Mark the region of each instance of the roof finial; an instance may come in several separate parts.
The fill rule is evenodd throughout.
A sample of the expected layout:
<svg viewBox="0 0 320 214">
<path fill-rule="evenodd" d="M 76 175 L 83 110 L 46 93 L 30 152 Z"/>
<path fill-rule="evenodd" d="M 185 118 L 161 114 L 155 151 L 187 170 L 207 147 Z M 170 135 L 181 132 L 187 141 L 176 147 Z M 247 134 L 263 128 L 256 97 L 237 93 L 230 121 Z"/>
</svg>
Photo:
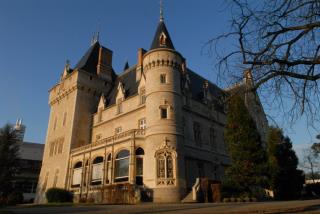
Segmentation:
<svg viewBox="0 0 320 214">
<path fill-rule="evenodd" d="M 70 60 L 68 58 L 66 61 L 65 67 L 68 72 L 70 68 Z"/>
<path fill-rule="evenodd" d="M 163 12 L 163 2 L 164 1 L 160 0 L 160 22 L 163 22 L 164 21 Z"/>
<path fill-rule="evenodd" d="M 98 31 L 94 33 L 93 36 L 92 40 L 91 41 L 91 45 L 96 44 L 94 43 L 99 42 L 99 31 Z"/>
</svg>

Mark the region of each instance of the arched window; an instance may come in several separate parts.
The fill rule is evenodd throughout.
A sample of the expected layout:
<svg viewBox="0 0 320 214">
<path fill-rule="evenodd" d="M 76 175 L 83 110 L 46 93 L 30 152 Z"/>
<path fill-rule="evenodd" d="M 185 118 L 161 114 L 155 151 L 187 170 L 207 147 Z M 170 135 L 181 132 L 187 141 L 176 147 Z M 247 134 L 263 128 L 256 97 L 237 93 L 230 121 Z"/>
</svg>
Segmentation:
<svg viewBox="0 0 320 214">
<path fill-rule="evenodd" d="M 129 156 L 130 154 L 128 150 L 121 150 L 117 155 L 115 161 L 115 182 L 121 182 L 128 181 L 129 175 Z"/>
<path fill-rule="evenodd" d="M 143 185 L 143 162 L 144 150 L 140 147 L 138 148 L 137 148 L 135 153 L 136 155 L 136 184 L 139 185 Z"/>
<path fill-rule="evenodd" d="M 103 171 L 103 157 L 99 156 L 93 160 L 92 170 L 91 181 L 91 185 L 97 185 L 102 183 Z"/>
<path fill-rule="evenodd" d="M 79 187 L 81 185 L 82 171 L 82 162 L 80 161 L 76 163 L 73 168 L 72 183 L 72 187 Z"/>
<path fill-rule="evenodd" d="M 175 172 L 174 174 L 175 168 L 175 163 L 176 153 L 173 151 L 166 149 L 162 149 L 158 151 L 157 150 L 155 157 L 156 157 L 157 171 L 157 184 L 160 185 L 174 185 L 175 183 Z"/>
<path fill-rule="evenodd" d="M 111 169 L 111 162 L 112 164 L 111 159 L 111 155 L 110 153 L 107 157 L 106 168 L 106 184 L 109 184 L 111 181 L 111 172 L 112 174 Z"/>
</svg>

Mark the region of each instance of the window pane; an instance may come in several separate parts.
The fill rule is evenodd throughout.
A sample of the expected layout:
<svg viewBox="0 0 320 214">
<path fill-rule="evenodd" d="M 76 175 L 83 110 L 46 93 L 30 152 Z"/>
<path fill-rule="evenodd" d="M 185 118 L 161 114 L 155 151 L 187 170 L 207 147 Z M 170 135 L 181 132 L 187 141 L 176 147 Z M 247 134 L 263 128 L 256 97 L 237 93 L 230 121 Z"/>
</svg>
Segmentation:
<svg viewBox="0 0 320 214">
<path fill-rule="evenodd" d="M 165 74 L 161 74 L 160 77 L 160 82 L 162 83 L 166 83 L 166 75 Z"/>
<path fill-rule="evenodd" d="M 116 179 L 118 177 L 126 177 L 128 176 L 129 168 L 129 158 L 124 158 L 126 159 L 116 160 L 115 163 L 115 175 Z"/>
<path fill-rule="evenodd" d="M 103 163 L 98 163 L 100 164 L 94 164 L 92 170 L 92 180 L 100 180 L 102 179 L 103 169 Z"/>
<path fill-rule="evenodd" d="M 120 151 L 116 157 L 116 159 L 124 158 L 129 156 L 129 151 L 127 150 L 124 150 Z"/>
<path fill-rule="evenodd" d="M 171 156 L 168 156 L 167 159 L 167 177 L 169 178 L 173 178 L 173 161 Z"/>
<path fill-rule="evenodd" d="M 165 178 L 165 159 L 162 157 L 161 156 L 158 160 L 158 165 L 157 172 L 158 170 L 157 177 L 160 178 Z"/>
<path fill-rule="evenodd" d="M 136 175 L 138 176 L 141 175 L 139 176 L 143 175 L 143 158 L 137 158 L 136 161 Z"/>
<path fill-rule="evenodd" d="M 162 119 L 166 119 L 167 117 L 167 109 L 165 108 L 161 108 L 161 117 Z"/>
<path fill-rule="evenodd" d="M 73 176 L 72 185 L 80 185 L 81 183 L 82 168 L 77 168 L 73 170 Z"/>
</svg>

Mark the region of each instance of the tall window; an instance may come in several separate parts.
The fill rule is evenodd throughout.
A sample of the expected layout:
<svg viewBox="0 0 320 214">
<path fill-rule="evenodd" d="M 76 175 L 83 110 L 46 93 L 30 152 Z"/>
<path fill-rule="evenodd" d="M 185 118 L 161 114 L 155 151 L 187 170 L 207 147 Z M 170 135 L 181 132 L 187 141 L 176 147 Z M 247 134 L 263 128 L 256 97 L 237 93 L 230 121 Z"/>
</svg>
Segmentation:
<svg viewBox="0 0 320 214">
<path fill-rule="evenodd" d="M 50 142 L 50 149 L 49 156 L 53 156 L 55 144 L 54 140 L 53 142 Z"/>
<path fill-rule="evenodd" d="M 103 157 L 99 156 L 93 160 L 92 170 L 91 181 L 92 186 L 93 185 L 97 185 L 102 183 L 103 171 Z"/>
<path fill-rule="evenodd" d="M 213 127 L 211 127 L 210 130 L 210 145 L 211 149 L 214 149 L 212 150 L 216 149 L 215 135 L 215 131 Z"/>
<path fill-rule="evenodd" d="M 73 170 L 72 183 L 72 187 L 79 187 L 81 185 L 82 171 L 82 162 L 77 162 L 74 166 Z"/>
<path fill-rule="evenodd" d="M 146 120 L 147 119 L 143 118 L 139 120 L 139 129 L 145 129 L 146 127 Z"/>
<path fill-rule="evenodd" d="M 197 145 L 201 146 L 201 127 L 199 123 L 198 122 L 194 122 L 193 126 L 194 138 L 195 141 Z"/>
<path fill-rule="evenodd" d="M 160 83 L 163 84 L 167 83 L 167 81 L 166 74 L 160 74 Z"/>
<path fill-rule="evenodd" d="M 122 102 L 123 102 L 122 98 L 119 98 L 117 101 L 117 114 L 119 114 L 123 112 L 122 106 Z"/>
<path fill-rule="evenodd" d="M 143 161 L 144 151 L 143 149 L 139 147 L 136 151 L 136 180 L 136 184 L 139 185 L 143 185 Z"/>
<path fill-rule="evenodd" d="M 115 161 L 115 182 L 121 182 L 128 181 L 129 175 L 129 156 L 130 154 L 128 150 L 121 150 L 117 155 Z"/>
<path fill-rule="evenodd" d="M 61 154 L 63 149 L 63 141 L 61 138 L 58 143 L 58 154 Z"/>
<path fill-rule="evenodd" d="M 144 104 L 146 102 L 146 98 L 145 89 L 144 87 L 140 89 L 140 104 Z"/>
<path fill-rule="evenodd" d="M 111 154 L 109 154 L 107 158 L 106 173 L 107 173 L 106 176 L 106 182 L 108 185 L 111 181 L 111 172 L 112 174 L 111 167 L 111 162 L 112 164 L 111 159 Z"/>
<path fill-rule="evenodd" d="M 174 158 L 172 152 L 165 150 L 163 150 L 156 153 L 157 173 L 157 184 L 160 185 L 164 184 L 165 185 L 173 185 L 175 184 L 174 175 Z"/>
<path fill-rule="evenodd" d="M 54 177 L 53 186 L 54 187 L 56 187 L 58 179 L 59 173 L 59 169 L 56 169 Z"/>
<path fill-rule="evenodd" d="M 49 175 L 49 172 L 46 172 L 46 174 L 42 187 L 42 191 L 46 191 L 47 183 Z"/>
<path fill-rule="evenodd" d="M 161 119 L 167 119 L 168 117 L 168 111 L 167 107 L 160 107 L 160 115 Z"/>
</svg>

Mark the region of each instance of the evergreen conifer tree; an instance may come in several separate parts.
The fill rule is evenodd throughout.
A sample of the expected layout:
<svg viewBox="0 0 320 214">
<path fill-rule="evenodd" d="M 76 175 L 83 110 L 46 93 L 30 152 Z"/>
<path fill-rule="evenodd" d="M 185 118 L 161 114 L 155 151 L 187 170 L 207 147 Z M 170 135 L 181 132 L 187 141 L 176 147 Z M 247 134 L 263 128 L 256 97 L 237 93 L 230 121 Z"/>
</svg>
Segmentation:
<svg viewBox="0 0 320 214">
<path fill-rule="evenodd" d="M 267 159 L 266 152 L 257 129 L 254 121 L 250 115 L 244 103 L 244 100 L 239 96 L 233 96 L 230 100 L 228 107 L 227 120 L 225 131 L 225 140 L 231 160 L 231 166 L 226 169 L 225 182 L 227 186 L 232 187 L 234 192 L 241 194 L 245 193 L 252 194 L 254 190 L 258 189 L 266 184 L 266 173 Z"/>
<path fill-rule="evenodd" d="M 297 169 L 298 159 L 295 152 L 292 148 L 292 144 L 290 138 L 284 136 L 282 130 L 274 127 L 270 127 L 269 130 L 267 142 L 268 142 L 268 155 L 270 170 L 270 186 L 274 193 L 275 199 L 280 200 L 287 200 L 298 199 L 300 196 L 302 188 L 304 181 L 303 172 Z"/>
<path fill-rule="evenodd" d="M 5 198 L 9 195 L 8 194 L 12 191 L 12 181 L 14 177 L 17 173 L 19 169 L 19 165 L 18 161 L 19 157 L 19 143 L 16 137 L 15 131 L 13 130 L 12 126 L 8 125 L 6 125 L 2 128 L 0 128 L 0 197 Z"/>
</svg>

